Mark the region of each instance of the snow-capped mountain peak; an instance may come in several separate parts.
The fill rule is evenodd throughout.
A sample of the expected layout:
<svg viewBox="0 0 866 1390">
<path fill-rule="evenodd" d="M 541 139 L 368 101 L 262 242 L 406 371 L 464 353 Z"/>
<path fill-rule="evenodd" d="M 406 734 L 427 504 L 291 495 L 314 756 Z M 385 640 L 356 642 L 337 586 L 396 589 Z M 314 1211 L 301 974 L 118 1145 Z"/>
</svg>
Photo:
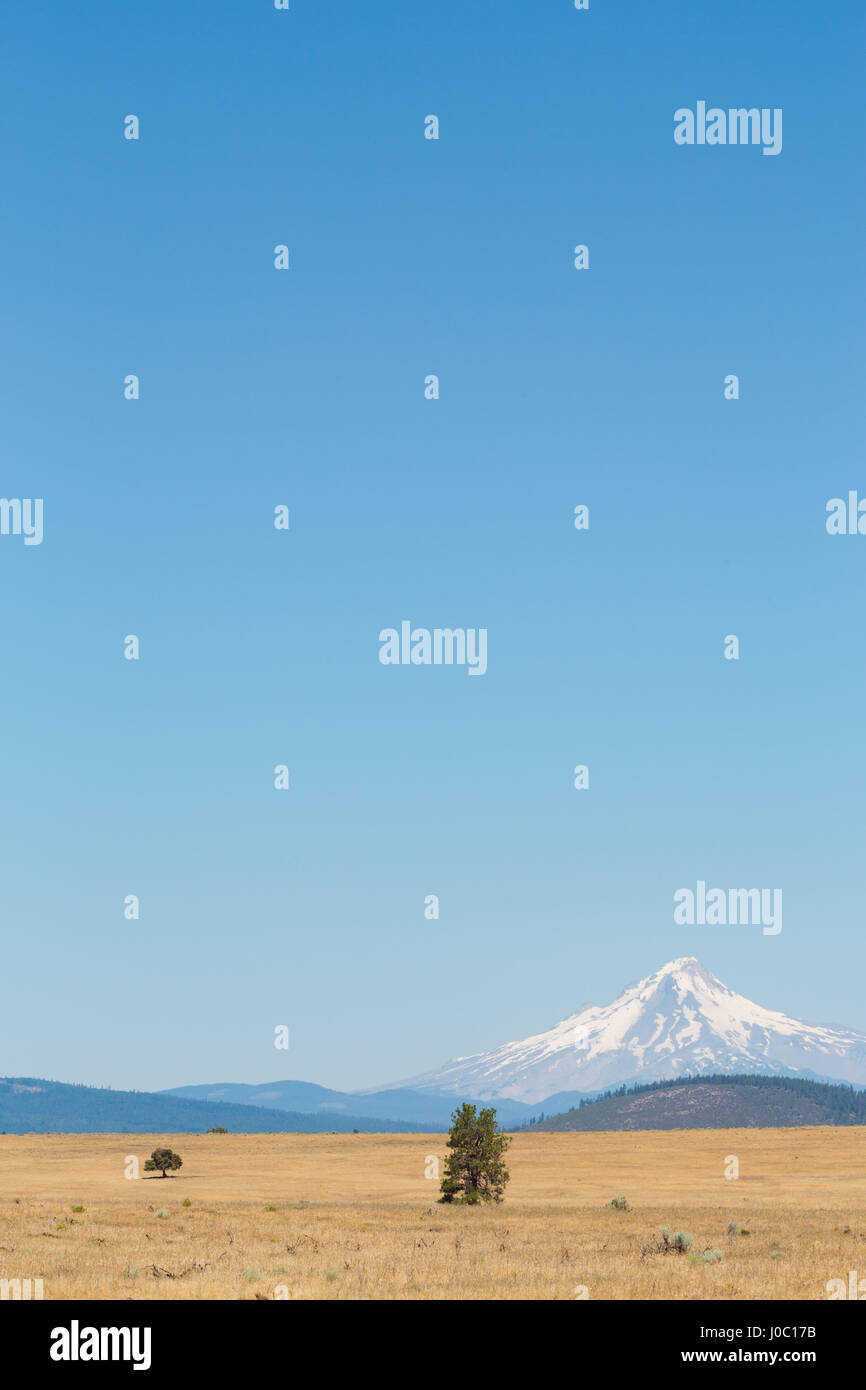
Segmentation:
<svg viewBox="0 0 866 1390">
<path fill-rule="evenodd" d="M 767 1009 L 732 991 L 693 957 L 680 957 L 626 988 L 612 1003 L 604 1006 L 588 1005 L 546 1032 L 475 1056 L 454 1059 L 442 1068 L 399 1084 L 482 1099 L 506 1098 L 534 1103 L 560 1091 L 596 1091 L 626 1083 L 705 1073 L 754 1073 L 804 1075 L 866 1084 L 866 1035 L 843 1029 L 811 1025 Z"/>
</svg>

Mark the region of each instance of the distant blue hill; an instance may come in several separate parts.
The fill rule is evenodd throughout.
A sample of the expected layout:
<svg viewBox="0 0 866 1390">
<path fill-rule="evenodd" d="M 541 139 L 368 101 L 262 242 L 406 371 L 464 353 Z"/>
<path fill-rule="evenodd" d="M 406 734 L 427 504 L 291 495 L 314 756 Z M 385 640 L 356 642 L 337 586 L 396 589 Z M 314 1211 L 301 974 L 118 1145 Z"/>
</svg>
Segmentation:
<svg viewBox="0 0 866 1390">
<path fill-rule="evenodd" d="M 391 1089 L 361 1094 L 340 1092 L 312 1083 L 288 1080 L 255 1085 L 242 1083 L 213 1083 L 173 1088 L 159 1094 L 204 1102 L 231 1103 L 311 1114 L 332 1113 L 349 1113 L 382 1120 L 412 1122 L 413 1128 L 432 1131 L 448 1129 L 451 1116 L 461 1099 L 452 1095 L 408 1089 Z M 480 1106 L 493 1105 L 500 1125 L 522 1124 L 542 1113 L 556 1113 L 580 1102 L 583 1093 L 562 1093 L 556 1097 L 556 1107 L 546 1101 L 537 1105 L 507 1100 L 475 1102 Z"/>
<path fill-rule="evenodd" d="M 419 1132 L 428 1126 L 392 1118 L 329 1112 L 298 1113 L 288 1109 L 184 1098 L 174 1094 L 122 1091 L 56 1082 L 38 1078 L 6 1078 L 0 1078 L 0 1131 L 12 1134 L 33 1133 L 195 1133 L 222 1126 L 234 1133 L 266 1133 L 377 1132 Z"/>
</svg>

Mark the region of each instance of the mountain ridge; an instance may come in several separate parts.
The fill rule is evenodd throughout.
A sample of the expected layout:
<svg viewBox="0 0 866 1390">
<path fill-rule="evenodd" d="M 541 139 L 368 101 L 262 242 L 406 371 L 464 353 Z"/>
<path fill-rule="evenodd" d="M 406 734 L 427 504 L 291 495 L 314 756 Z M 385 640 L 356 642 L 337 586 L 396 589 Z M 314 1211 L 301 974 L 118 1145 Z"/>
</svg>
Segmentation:
<svg viewBox="0 0 866 1390">
<path fill-rule="evenodd" d="M 866 1093 L 845 1083 L 831 1084 L 786 1076 L 734 1075 L 707 1076 L 650 1083 L 607 1093 L 575 1108 L 522 1128 L 530 1133 L 607 1132 L 663 1130 L 866 1125 Z"/>
<path fill-rule="evenodd" d="M 502 1127 L 514 1128 L 543 1114 L 563 1114 L 618 1087 L 713 1074 L 791 1077 L 832 1085 L 866 1086 L 866 1035 L 850 1029 L 811 1024 L 763 1007 L 730 989 L 693 957 L 679 957 L 629 985 L 608 1005 L 587 1004 L 548 1031 L 475 1055 L 454 1058 L 439 1069 L 378 1089 L 343 1093 L 306 1081 L 204 1083 L 155 1092 L 124 1092 L 28 1078 L 0 1078 L 0 1127 L 9 1131 L 130 1132 L 192 1132 L 222 1124 L 236 1132 L 434 1132 L 448 1128 L 453 1108 L 464 1100 L 494 1104 Z"/>
<path fill-rule="evenodd" d="M 435 1129 L 448 1126 L 456 1100 L 451 1096 L 441 1096 L 432 1091 L 422 1092 L 404 1088 L 388 1088 L 376 1091 L 340 1092 L 314 1083 L 286 1080 L 253 1085 L 245 1083 L 209 1083 L 178 1087 L 159 1093 L 165 1095 L 211 1102 L 229 1100 L 252 1106 L 264 1106 L 316 1114 L 345 1112 L 382 1121 L 397 1120 L 415 1123 L 419 1127 L 426 1124 Z M 542 1107 L 506 1100 L 502 1105 L 500 1118 L 503 1123 L 520 1123 Z M 569 1097 L 570 1104 L 583 1097 Z"/>
<path fill-rule="evenodd" d="M 220 1126 L 238 1133 L 274 1133 L 373 1132 L 419 1132 L 420 1126 L 408 1122 L 325 1112 L 318 1115 L 222 1102 L 211 1103 L 148 1092 L 131 1092 L 25 1077 L 0 1077 L 0 1131 L 12 1134 L 33 1133 L 197 1133 Z"/>
</svg>

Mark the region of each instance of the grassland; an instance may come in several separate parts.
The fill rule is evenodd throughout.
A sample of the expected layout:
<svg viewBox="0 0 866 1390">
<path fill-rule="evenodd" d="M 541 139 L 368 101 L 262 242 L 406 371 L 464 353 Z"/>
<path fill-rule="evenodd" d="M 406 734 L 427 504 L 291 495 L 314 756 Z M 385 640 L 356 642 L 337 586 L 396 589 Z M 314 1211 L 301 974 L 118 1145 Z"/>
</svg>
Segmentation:
<svg viewBox="0 0 866 1390">
<path fill-rule="evenodd" d="M 0 1278 L 43 1278 L 45 1299 L 574 1299 L 583 1287 L 591 1299 L 825 1299 L 827 1280 L 866 1270 L 866 1128 L 797 1129 L 516 1135 L 508 1156 L 512 1180 L 499 1207 L 466 1209 L 437 1205 L 438 1182 L 425 1177 L 429 1155 L 445 1155 L 444 1136 L 404 1135 L 0 1136 Z M 691 1232 L 694 1252 L 722 1249 L 724 1259 L 711 1265 L 685 1256 L 641 1251 L 658 1240 L 662 1226 Z M 168 1179 L 143 1173 L 144 1158 L 161 1142 L 181 1152 L 184 1167 Z M 124 1177 L 128 1155 L 139 1157 L 140 1179 Z M 739 1158 L 739 1180 L 724 1178 L 728 1155 Z M 629 1210 L 617 1212 L 606 1205 L 619 1194 L 628 1197 Z"/>
</svg>

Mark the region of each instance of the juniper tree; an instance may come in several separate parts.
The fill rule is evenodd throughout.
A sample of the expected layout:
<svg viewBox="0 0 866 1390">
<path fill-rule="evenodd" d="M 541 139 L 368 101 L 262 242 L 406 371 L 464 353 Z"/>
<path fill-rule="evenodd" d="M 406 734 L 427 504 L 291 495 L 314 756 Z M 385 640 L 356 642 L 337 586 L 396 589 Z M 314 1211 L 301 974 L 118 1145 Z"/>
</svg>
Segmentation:
<svg viewBox="0 0 866 1390">
<path fill-rule="evenodd" d="M 500 1202 L 510 1175 L 502 1159 L 511 1140 L 498 1130 L 495 1109 L 489 1108 L 477 1112 L 474 1105 L 465 1103 L 453 1113 L 447 1145 L 452 1151 L 445 1160 L 445 1174 L 442 1179 L 440 1202 L 447 1203 L 455 1201 L 472 1204 L 488 1201 Z"/>
</svg>

